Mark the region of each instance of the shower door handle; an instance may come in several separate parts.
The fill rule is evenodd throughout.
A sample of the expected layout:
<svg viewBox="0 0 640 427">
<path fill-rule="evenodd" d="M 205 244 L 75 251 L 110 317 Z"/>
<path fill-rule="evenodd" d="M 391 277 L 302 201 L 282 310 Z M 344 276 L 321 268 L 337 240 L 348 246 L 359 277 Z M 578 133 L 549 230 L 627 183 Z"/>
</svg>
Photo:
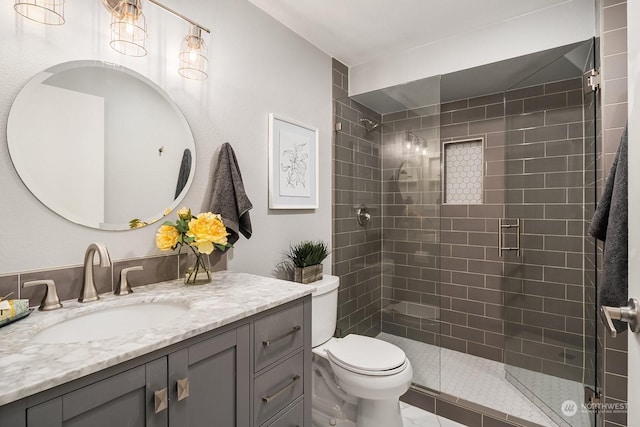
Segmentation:
<svg viewBox="0 0 640 427">
<path fill-rule="evenodd" d="M 611 336 L 616 338 L 617 332 L 613 324 L 612 320 L 620 320 L 629 324 L 629 328 L 632 332 L 636 333 L 640 332 L 640 302 L 634 298 L 630 298 L 627 307 L 619 307 L 601 306 L 600 311 L 604 322 L 608 329 Z"/>
<path fill-rule="evenodd" d="M 521 219 L 517 218 L 515 224 L 505 223 L 505 218 L 500 218 L 498 225 L 498 256 L 501 257 L 503 256 L 503 251 L 516 251 L 516 256 L 521 256 L 521 225 L 520 220 Z M 510 247 L 504 246 L 503 229 L 516 229 L 516 244 L 514 247 Z"/>
</svg>

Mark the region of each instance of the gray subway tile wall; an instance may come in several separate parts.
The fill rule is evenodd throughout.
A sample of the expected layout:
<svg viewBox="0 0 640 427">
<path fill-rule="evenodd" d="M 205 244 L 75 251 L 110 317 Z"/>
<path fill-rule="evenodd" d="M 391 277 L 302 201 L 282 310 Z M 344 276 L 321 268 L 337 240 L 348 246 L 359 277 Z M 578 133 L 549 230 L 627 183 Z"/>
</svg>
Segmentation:
<svg viewBox="0 0 640 427">
<path fill-rule="evenodd" d="M 348 85 L 348 68 L 334 58 L 333 65 L 334 122 L 341 124 L 342 130 L 334 132 L 333 139 L 333 193 L 334 197 L 333 212 L 333 273 L 341 277 L 338 298 L 337 335 L 342 336 L 353 333 L 375 336 L 380 332 L 381 306 L 381 254 L 382 250 L 381 235 L 382 224 L 380 183 L 381 179 L 381 126 L 369 133 L 359 120 L 365 117 L 381 124 L 381 116 L 347 97 Z M 356 210 L 363 204 L 369 207 L 372 219 L 365 227 L 359 225 L 356 219 Z"/>
<path fill-rule="evenodd" d="M 428 320 L 399 311 L 400 302 L 425 305 L 427 299 L 433 302 L 438 293 L 408 290 L 407 280 L 431 280 L 434 292 L 440 286 L 441 297 L 431 312 L 440 319 L 443 346 L 475 355 L 577 380 L 582 380 L 582 332 L 566 328 L 582 318 L 582 271 L 584 215 L 582 186 L 585 154 L 581 142 L 582 129 L 575 129 L 573 125 L 582 123 L 582 82 L 579 78 L 510 91 L 505 94 L 508 101 L 506 115 L 502 93 L 441 104 L 439 135 L 443 142 L 481 137 L 485 140 L 484 156 L 486 167 L 484 203 L 480 205 L 442 205 L 439 216 L 437 208 L 429 210 L 432 218 L 425 217 L 426 207 L 437 207 L 439 203 L 440 175 L 423 176 L 414 193 L 394 186 L 390 179 L 406 158 L 399 146 L 407 130 L 419 135 L 439 128 L 433 115 L 418 122 L 402 112 L 385 115 L 383 119 L 383 178 L 383 212 L 386 219 L 383 231 L 383 275 L 382 330 L 404 336 L 422 336 L 429 343 L 438 344 L 437 334 L 423 335 L 420 320 Z M 440 270 L 428 273 L 410 256 L 423 249 L 421 244 L 406 241 L 419 231 L 417 218 L 421 224 L 430 218 L 436 240 L 438 235 L 438 217 L 442 220 L 441 244 Z M 522 219 L 523 258 L 507 253 L 500 257 L 497 251 L 498 218 Z M 570 294 L 580 302 L 565 302 L 573 283 L 578 291 Z M 573 229 L 581 230 L 575 238 L 570 235 Z M 507 241 L 516 236 L 504 234 Z M 577 194 L 569 193 L 575 186 Z M 399 207 L 398 200 L 406 202 Z"/>
</svg>

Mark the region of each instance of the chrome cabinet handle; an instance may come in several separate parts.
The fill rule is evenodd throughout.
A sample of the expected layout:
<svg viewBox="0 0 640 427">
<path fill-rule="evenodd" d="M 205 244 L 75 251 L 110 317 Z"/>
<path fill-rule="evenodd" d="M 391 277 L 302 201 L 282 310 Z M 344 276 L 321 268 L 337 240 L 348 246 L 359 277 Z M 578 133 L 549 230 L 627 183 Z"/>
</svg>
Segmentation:
<svg viewBox="0 0 640 427">
<path fill-rule="evenodd" d="M 189 379 L 187 376 L 186 378 L 180 379 L 177 380 L 177 400 L 180 401 L 188 397 L 189 397 Z"/>
<path fill-rule="evenodd" d="M 301 330 L 301 326 L 297 325 L 292 328 L 292 330 L 277 337 L 271 340 L 264 340 L 263 342 L 263 346 L 267 347 L 283 339 L 287 338 L 287 337 L 296 333 Z"/>
<path fill-rule="evenodd" d="M 263 402 L 268 403 L 275 399 L 286 391 L 297 383 L 301 378 L 299 375 L 295 375 L 292 379 L 293 380 L 279 390 L 274 393 L 270 395 L 266 395 L 262 397 Z"/>
<path fill-rule="evenodd" d="M 167 409 L 168 405 L 168 392 L 166 386 L 165 388 L 158 390 L 154 393 L 154 407 L 155 415 Z"/>
<path fill-rule="evenodd" d="M 600 311 L 603 318 L 603 321 L 608 328 L 611 337 L 617 337 L 617 332 L 613 324 L 612 320 L 620 320 L 629 324 L 629 328 L 632 332 L 636 333 L 640 332 L 640 316 L 639 312 L 640 308 L 640 302 L 634 298 L 630 298 L 627 307 L 619 307 L 601 306 Z"/>
</svg>

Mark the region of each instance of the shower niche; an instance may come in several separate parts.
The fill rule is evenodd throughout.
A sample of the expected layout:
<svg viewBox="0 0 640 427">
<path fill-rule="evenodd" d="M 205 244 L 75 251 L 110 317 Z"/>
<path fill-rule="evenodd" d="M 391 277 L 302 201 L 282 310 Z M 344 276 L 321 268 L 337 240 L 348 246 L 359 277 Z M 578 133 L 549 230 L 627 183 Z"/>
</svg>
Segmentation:
<svg viewBox="0 0 640 427">
<path fill-rule="evenodd" d="M 583 402 L 585 385 L 596 389 L 595 268 L 592 239 L 583 233 L 594 209 L 595 163 L 596 94 L 583 89 L 583 74 L 594 67 L 594 41 L 589 40 L 505 61 L 335 100 L 336 121 L 343 125 L 335 136 L 334 272 L 342 278 L 339 306 L 339 332 L 343 335 L 354 332 L 376 336 L 402 347 L 414 366 L 413 393 L 477 409 L 544 426 L 595 426 L 595 414 L 579 412 L 570 416 L 562 412 L 563 401 Z M 354 208 L 365 202 L 375 216 L 367 230 L 359 228 L 353 219 Z M 517 240 L 519 251 L 501 250 Z M 363 118 L 380 124 L 373 128 Z M 503 225 L 519 224 L 506 230 Z"/>
</svg>

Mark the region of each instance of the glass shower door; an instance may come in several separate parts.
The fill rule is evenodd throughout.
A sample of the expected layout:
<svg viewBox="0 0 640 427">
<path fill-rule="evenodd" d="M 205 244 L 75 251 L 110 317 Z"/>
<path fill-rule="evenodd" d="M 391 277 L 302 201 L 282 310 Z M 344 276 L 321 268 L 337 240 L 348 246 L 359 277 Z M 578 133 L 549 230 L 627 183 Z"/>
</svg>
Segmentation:
<svg viewBox="0 0 640 427">
<path fill-rule="evenodd" d="M 413 382 L 417 387 L 440 391 L 441 366 L 440 355 L 440 206 L 441 202 L 440 161 L 440 75 L 360 95 L 351 99 L 351 109 L 364 104 L 382 120 L 378 128 L 381 132 L 380 205 L 372 207 L 381 220 L 381 266 L 380 339 L 393 343 L 404 350 L 412 364 L 414 373 Z M 362 117 L 352 114 L 353 119 L 359 121 Z M 358 206 L 344 207 L 354 209 Z"/>
<path fill-rule="evenodd" d="M 507 379 L 559 426 L 590 426 L 595 422 L 593 414 L 582 411 L 580 406 L 584 399 L 584 385 L 595 386 L 595 285 L 593 244 L 585 234 L 593 209 L 593 194 L 595 183 L 595 94 L 583 91 L 583 74 L 594 65 L 593 41 L 589 41 L 576 45 L 539 69 L 504 93 L 505 118 L 504 175 L 504 218 L 499 221 L 500 244 L 498 256 L 503 260 L 503 274 L 505 334 L 504 353 Z"/>
</svg>

